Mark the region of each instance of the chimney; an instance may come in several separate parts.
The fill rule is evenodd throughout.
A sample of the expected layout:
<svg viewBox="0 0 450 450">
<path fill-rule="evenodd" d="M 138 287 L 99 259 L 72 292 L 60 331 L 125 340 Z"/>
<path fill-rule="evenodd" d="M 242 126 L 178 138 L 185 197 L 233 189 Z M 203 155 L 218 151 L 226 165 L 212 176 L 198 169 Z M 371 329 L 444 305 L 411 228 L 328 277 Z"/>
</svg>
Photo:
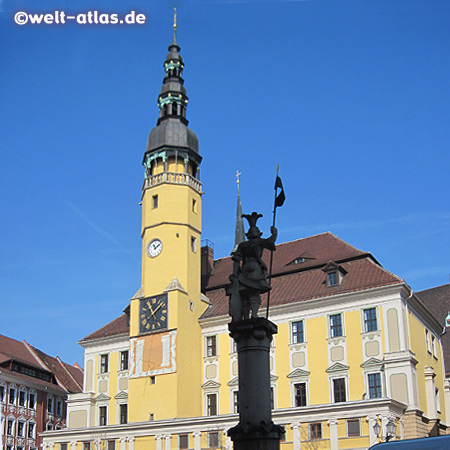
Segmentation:
<svg viewBox="0 0 450 450">
<path fill-rule="evenodd" d="M 204 293 L 209 281 L 214 265 L 214 246 L 212 242 L 206 239 L 202 241 L 201 252 L 201 291 Z"/>
</svg>

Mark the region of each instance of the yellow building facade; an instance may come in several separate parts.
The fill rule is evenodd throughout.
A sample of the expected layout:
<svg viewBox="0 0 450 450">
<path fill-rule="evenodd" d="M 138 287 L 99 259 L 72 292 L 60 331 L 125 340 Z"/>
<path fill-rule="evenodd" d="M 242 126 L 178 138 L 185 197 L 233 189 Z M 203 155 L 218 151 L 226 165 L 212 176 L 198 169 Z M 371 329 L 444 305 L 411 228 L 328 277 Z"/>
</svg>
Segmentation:
<svg viewBox="0 0 450 450">
<path fill-rule="evenodd" d="M 201 247 L 202 184 L 199 180 L 201 158 L 196 135 L 189 129 L 185 113 L 188 100 L 181 75 L 184 65 L 175 36 L 164 64 L 165 77 L 158 100 L 160 115 L 156 127 L 151 131 L 143 161 L 146 172 L 142 193 L 142 285 L 119 317 L 80 341 L 85 350 L 83 393 L 70 395 L 68 403 L 68 429 L 44 433 L 44 448 L 54 450 L 156 450 L 233 448 L 226 431 L 238 423 L 238 359 L 228 329 L 228 299 L 224 291 L 233 268 L 231 258 L 214 259 L 212 247 Z M 287 428 L 282 450 L 319 449 L 366 449 L 387 435 L 389 422 L 396 425 L 393 440 L 445 433 L 447 428 L 444 388 L 444 368 L 440 336 L 442 326 L 402 280 L 384 269 L 371 254 L 358 250 L 329 232 L 278 245 L 274 257 L 270 318 L 278 327 L 271 350 L 271 381 L 274 422 Z M 381 427 L 380 437 L 375 434 L 375 424 Z"/>
</svg>

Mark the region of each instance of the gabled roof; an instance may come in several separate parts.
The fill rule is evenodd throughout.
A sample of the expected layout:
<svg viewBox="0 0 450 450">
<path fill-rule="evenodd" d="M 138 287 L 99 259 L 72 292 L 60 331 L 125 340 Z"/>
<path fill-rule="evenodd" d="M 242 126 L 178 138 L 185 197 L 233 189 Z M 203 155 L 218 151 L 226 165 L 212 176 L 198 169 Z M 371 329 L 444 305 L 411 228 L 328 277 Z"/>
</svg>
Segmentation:
<svg viewBox="0 0 450 450">
<path fill-rule="evenodd" d="M 298 264 L 299 268 L 294 272 L 290 264 L 286 270 L 285 261 L 289 264 L 292 260 L 292 253 L 297 251 L 300 245 L 298 241 L 282 244 L 277 249 L 278 255 L 277 268 L 272 279 L 272 288 L 270 300 L 271 306 L 281 305 L 328 297 L 391 285 L 403 283 L 403 280 L 384 269 L 370 254 L 359 251 L 330 233 L 326 233 L 301 240 L 301 246 L 310 246 L 309 252 L 317 255 L 317 260 Z M 228 298 L 225 293 L 225 289 L 219 283 L 218 287 L 211 289 L 208 284 L 206 294 L 212 303 L 202 316 L 201 319 L 228 315 Z M 329 263 L 330 259 L 325 251 L 328 244 L 331 249 L 330 254 L 335 262 L 338 262 L 345 275 L 339 285 L 327 287 L 326 278 L 322 269 Z M 232 270 L 231 257 L 221 261 L 222 266 L 220 270 L 224 272 L 219 274 L 220 280 L 225 280 L 225 273 L 230 274 Z M 261 310 L 265 307 L 267 294 L 263 294 Z M 266 258 L 269 256 L 267 251 Z"/>
<path fill-rule="evenodd" d="M 83 375 L 83 371 L 77 363 L 73 366 L 63 362 L 57 357 L 52 357 L 32 346 L 28 344 L 25 340 L 21 342 L 5 336 L 0 335 L 0 364 L 2 364 L 2 371 L 7 372 L 16 377 L 31 380 L 45 386 L 51 386 L 55 387 L 54 382 L 64 391 L 77 393 L 82 391 Z M 53 383 L 47 382 L 29 375 L 11 370 L 12 366 L 12 362 L 34 368 L 53 375 Z"/>
<path fill-rule="evenodd" d="M 273 255 L 273 277 L 280 275 L 305 270 L 315 267 L 322 267 L 331 260 L 338 264 L 342 261 L 363 257 L 369 258 L 378 264 L 371 254 L 360 250 L 347 243 L 330 232 L 320 234 L 276 245 L 276 250 Z M 233 262 L 230 257 L 215 260 L 213 270 L 205 292 L 229 284 L 229 276 L 232 272 L 232 268 Z M 263 259 L 268 266 L 271 252 L 265 251 L 263 255 Z M 303 257 L 307 260 L 298 264 L 293 263 L 295 259 Z"/>
<path fill-rule="evenodd" d="M 416 294 L 428 308 L 438 320 L 440 323 L 445 324 L 445 319 L 450 310 L 450 284 L 446 284 L 418 292 Z M 446 376 L 450 377 L 450 329 L 445 329 L 446 331 L 441 338 L 443 349 L 446 372 Z"/>
</svg>

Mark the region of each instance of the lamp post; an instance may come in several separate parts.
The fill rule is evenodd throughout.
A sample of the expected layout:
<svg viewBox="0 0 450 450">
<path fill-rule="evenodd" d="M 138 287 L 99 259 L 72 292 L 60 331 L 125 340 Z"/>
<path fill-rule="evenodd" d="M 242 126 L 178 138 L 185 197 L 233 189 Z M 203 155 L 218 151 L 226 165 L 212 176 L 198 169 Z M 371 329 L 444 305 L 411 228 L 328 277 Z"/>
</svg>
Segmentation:
<svg viewBox="0 0 450 450">
<path fill-rule="evenodd" d="M 382 440 L 384 439 L 385 442 L 390 442 L 388 441 L 395 437 L 396 433 L 396 425 L 390 418 L 386 426 L 386 436 L 382 436 L 381 431 L 382 428 L 378 421 L 376 421 L 375 426 L 374 424 L 373 429 L 377 437 Z"/>
</svg>

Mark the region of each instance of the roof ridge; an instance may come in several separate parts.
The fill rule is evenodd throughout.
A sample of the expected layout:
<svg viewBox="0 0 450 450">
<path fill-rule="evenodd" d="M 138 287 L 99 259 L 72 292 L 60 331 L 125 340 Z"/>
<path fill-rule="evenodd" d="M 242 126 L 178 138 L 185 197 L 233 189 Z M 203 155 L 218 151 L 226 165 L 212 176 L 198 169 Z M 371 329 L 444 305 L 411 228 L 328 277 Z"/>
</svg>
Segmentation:
<svg viewBox="0 0 450 450">
<path fill-rule="evenodd" d="M 44 369 L 53 373 L 53 372 L 48 366 L 40 357 L 35 351 L 36 349 L 32 346 L 24 339 L 23 338 L 22 342 L 32 355 L 37 361 Z M 45 355 L 45 352 L 41 352 L 44 353 Z"/>
<path fill-rule="evenodd" d="M 67 363 L 64 363 L 56 354 L 56 356 L 55 358 L 62 367 L 63 369 L 81 390 L 83 390 L 83 386 L 80 385 L 80 384 L 71 373 L 66 366 Z M 72 367 L 74 367 L 73 365 Z"/>
</svg>

